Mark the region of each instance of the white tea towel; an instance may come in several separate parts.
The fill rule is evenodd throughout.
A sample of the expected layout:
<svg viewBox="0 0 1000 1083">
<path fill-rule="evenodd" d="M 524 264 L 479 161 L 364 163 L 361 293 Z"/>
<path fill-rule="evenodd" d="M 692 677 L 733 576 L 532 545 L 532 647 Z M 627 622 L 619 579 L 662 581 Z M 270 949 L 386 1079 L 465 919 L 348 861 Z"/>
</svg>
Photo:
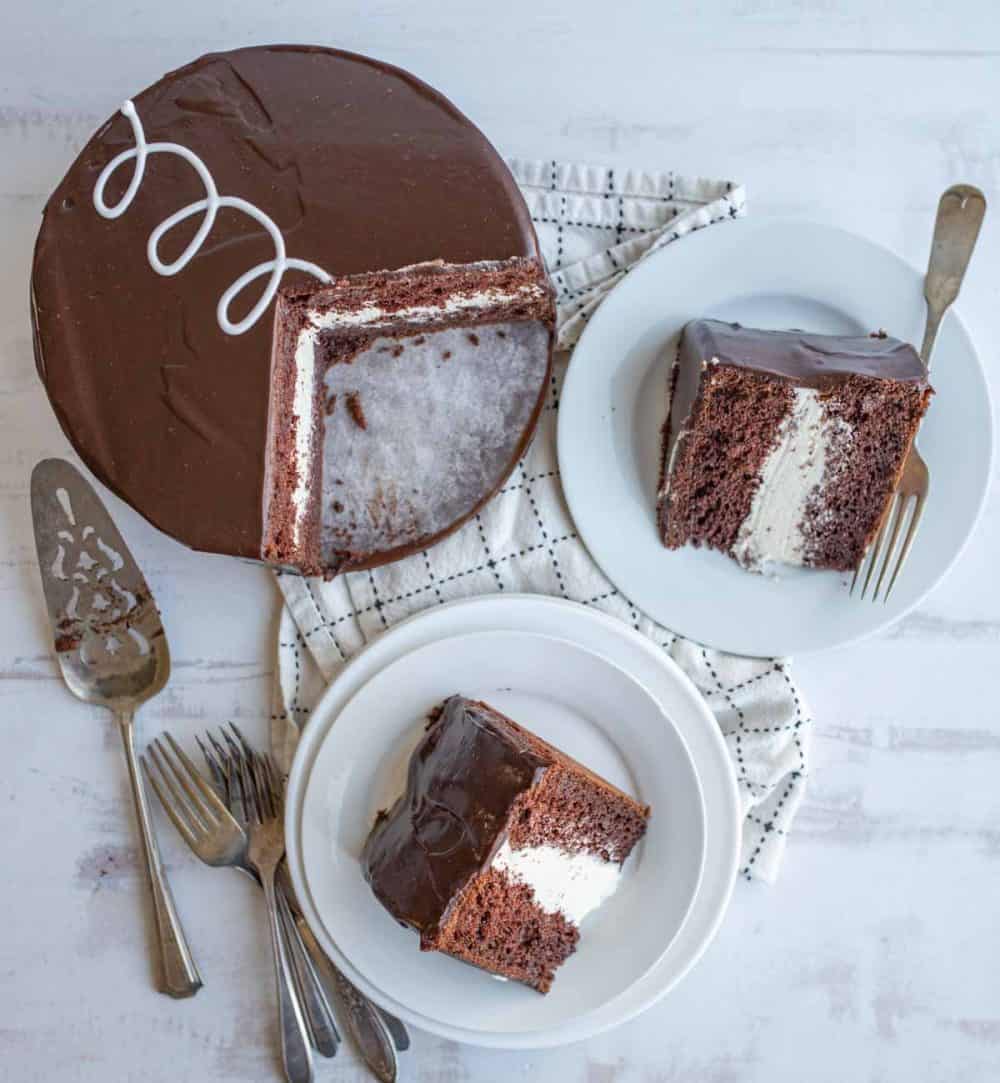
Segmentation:
<svg viewBox="0 0 1000 1083">
<path fill-rule="evenodd" d="M 374 571 L 343 574 L 330 582 L 278 572 L 284 603 L 279 630 L 279 680 L 271 734 L 280 752 L 287 755 L 322 688 L 367 641 L 417 611 L 460 598 L 501 591 L 544 593 L 594 606 L 618 616 L 662 646 L 702 690 L 721 727 L 733 759 L 745 813 L 742 868 L 745 877 L 774 881 L 783 855 L 787 830 L 803 795 L 809 751 L 810 717 L 785 660 L 753 660 L 713 651 L 682 638 L 648 619 L 604 578 L 577 535 L 563 497 L 556 459 L 556 417 L 568 353 L 591 312 L 628 269 L 649 253 L 698 229 L 744 214 L 745 192 L 730 183 L 558 162 L 510 160 L 510 166 L 526 198 L 557 293 L 559 352 L 550 391 L 533 443 L 499 494 L 461 530 L 431 549 Z"/>
</svg>

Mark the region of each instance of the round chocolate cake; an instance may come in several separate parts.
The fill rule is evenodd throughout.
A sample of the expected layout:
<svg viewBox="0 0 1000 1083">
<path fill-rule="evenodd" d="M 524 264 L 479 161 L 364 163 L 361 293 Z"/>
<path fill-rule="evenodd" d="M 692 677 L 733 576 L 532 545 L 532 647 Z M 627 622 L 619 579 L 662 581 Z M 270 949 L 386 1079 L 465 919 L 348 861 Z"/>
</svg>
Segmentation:
<svg viewBox="0 0 1000 1083">
<path fill-rule="evenodd" d="M 428 544 L 464 520 L 500 486 L 526 445 L 541 405 L 551 358 L 551 302 L 526 206 L 505 166 L 483 135 L 440 94 L 399 69 L 357 55 L 307 46 L 268 46 L 208 55 L 168 75 L 129 102 L 92 137 L 48 202 L 36 246 L 31 291 L 37 365 L 59 420 L 78 453 L 99 478 L 160 528 L 192 547 L 323 571 L 370 566 Z M 290 341 L 277 316 L 286 291 L 298 298 L 297 319 L 310 310 L 302 292 L 321 288 L 352 296 L 354 322 L 364 316 L 372 359 L 327 347 L 331 335 L 345 336 L 325 301 L 309 326 L 308 382 L 302 375 L 303 351 L 274 360 L 276 343 Z M 398 296 L 353 300 L 372 272 L 413 267 L 452 268 L 453 296 L 435 286 L 419 307 Z M 341 478 L 360 478 L 358 500 L 337 493 L 336 545 L 306 547 L 330 511 L 321 503 Z M 424 328 L 457 340 L 463 318 L 476 326 L 460 337 L 468 353 L 429 347 Z M 372 475 L 397 461 L 416 462 L 401 491 L 394 478 Z M 458 462 L 478 464 L 455 500 L 450 476 Z M 324 427 L 337 398 L 356 423 Z M 417 442 L 411 454 L 386 455 L 398 432 Z M 513 281 L 506 262 L 516 268 L 517 289 L 501 297 L 490 282 Z M 511 320 L 536 323 L 543 332 L 509 335 Z M 293 513 L 312 526 L 294 539 L 286 527 Z M 462 380 L 440 376 L 437 363 L 461 366 Z M 338 359 L 352 365 L 325 386 Z M 419 433 L 434 426 L 433 439 L 424 447 Z M 493 278 L 477 285 L 476 267 Z"/>
</svg>

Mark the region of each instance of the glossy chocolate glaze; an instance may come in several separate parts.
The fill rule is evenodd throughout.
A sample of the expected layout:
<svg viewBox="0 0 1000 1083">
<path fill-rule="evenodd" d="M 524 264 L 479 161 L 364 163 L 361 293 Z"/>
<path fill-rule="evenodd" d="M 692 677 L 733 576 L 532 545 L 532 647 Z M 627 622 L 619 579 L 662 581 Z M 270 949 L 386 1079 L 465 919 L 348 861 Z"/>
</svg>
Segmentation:
<svg viewBox="0 0 1000 1083">
<path fill-rule="evenodd" d="M 798 330 L 778 331 L 754 329 L 720 321 L 702 319 L 690 322 L 684 329 L 682 359 L 694 363 L 715 360 L 723 364 L 751 368 L 786 378 L 807 386 L 818 386 L 842 376 L 859 375 L 910 382 L 926 381 L 926 369 L 912 345 L 886 335 L 847 336 L 813 334 Z"/>
<path fill-rule="evenodd" d="M 36 362 L 60 422 L 75 448 L 97 476 L 159 527 L 194 548 L 260 558 L 273 320 L 270 310 L 247 334 L 230 337 L 221 332 L 214 314 L 219 295 L 246 270 L 274 256 L 271 242 L 252 219 L 223 209 L 199 256 L 174 277 L 160 277 L 147 263 L 146 242 L 152 230 L 174 211 L 204 196 L 203 187 L 189 164 L 169 155 L 152 155 L 134 205 L 116 221 L 99 217 L 92 202 L 95 181 L 109 159 L 134 144 L 128 120 L 118 113 L 98 129 L 46 205 L 31 276 Z M 539 254 L 529 215 L 507 169 L 481 133 L 441 95 L 403 71 L 353 54 L 306 46 L 266 46 L 208 55 L 168 75 L 133 99 L 149 141 L 174 141 L 202 157 L 222 194 L 244 197 L 270 215 L 282 230 L 290 255 L 313 262 L 334 275 L 393 268 L 438 258 L 457 263 Z M 175 259 L 202 220 L 197 216 L 170 233 L 162 246 L 164 259 Z M 107 201 L 115 203 L 132 173 L 127 165 L 108 184 Z M 251 286 L 233 316 L 239 319 L 259 296 Z M 292 271 L 284 284 L 313 282 Z"/>
<path fill-rule="evenodd" d="M 469 880 L 489 864 L 506 831 L 509 813 L 517 797 L 534 786 L 548 763 L 521 741 L 505 720 L 485 704 L 455 696 L 448 699 L 410 759 L 406 790 L 387 813 L 381 813 L 366 843 L 362 858 L 364 874 L 380 902 L 400 923 L 416 929 L 424 938 L 433 937 L 446 915 L 449 907 Z M 476 785 L 468 786 L 470 771 L 474 771 Z"/>
<path fill-rule="evenodd" d="M 708 319 L 690 321 L 684 328 L 671 375 L 670 411 L 664 429 L 660 500 L 664 500 L 674 450 L 700 390 L 704 368 L 712 362 L 735 367 L 752 369 L 775 376 L 792 384 L 821 390 L 855 375 L 927 385 L 927 371 L 913 346 L 892 337 L 880 335 L 856 336 L 822 335 L 795 330 L 775 331 L 747 328 L 738 324 Z"/>
</svg>

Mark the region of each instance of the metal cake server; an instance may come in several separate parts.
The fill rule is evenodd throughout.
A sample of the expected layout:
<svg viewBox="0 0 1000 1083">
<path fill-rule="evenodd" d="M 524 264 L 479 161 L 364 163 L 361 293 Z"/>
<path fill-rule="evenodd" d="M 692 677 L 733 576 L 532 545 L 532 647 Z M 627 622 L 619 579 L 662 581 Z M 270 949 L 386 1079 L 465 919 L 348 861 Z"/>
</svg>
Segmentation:
<svg viewBox="0 0 1000 1083">
<path fill-rule="evenodd" d="M 36 547 L 44 593 L 53 630 L 55 653 L 67 688 L 80 699 L 109 708 L 119 726 L 124 747 L 154 911 L 160 958 L 160 991 L 177 998 L 193 996 L 203 985 L 180 923 L 162 867 L 136 757 L 133 718 L 137 708 L 164 688 L 170 672 L 169 650 L 160 617 L 145 579 L 94 489 L 70 463 L 56 458 L 39 461 L 31 476 L 31 504 Z"/>
</svg>

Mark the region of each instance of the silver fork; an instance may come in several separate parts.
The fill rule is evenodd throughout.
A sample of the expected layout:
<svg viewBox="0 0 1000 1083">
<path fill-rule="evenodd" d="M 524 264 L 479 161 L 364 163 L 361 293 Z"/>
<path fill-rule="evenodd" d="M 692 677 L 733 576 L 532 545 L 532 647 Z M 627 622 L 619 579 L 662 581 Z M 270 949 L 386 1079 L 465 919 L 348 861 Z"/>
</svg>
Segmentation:
<svg viewBox="0 0 1000 1083">
<path fill-rule="evenodd" d="M 958 295 L 986 211 L 986 201 L 982 191 L 970 185 L 955 185 L 944 192 L 939 203 L 927 274 L 924 283 L 924 294 L 927 304 L 927 320 L 921 354 L 925 367 L 929 370 L 931 356 L 941 319 Z M 851 595 L 864 575 L 860 598 L 864 599 L 878 568 L 871 600 L 876 601 L 888 574 L 889 579 L 881 601 L 886 602 L 909 555 L 925 505 L 930 483 L 929 472 L 915 445 L 911 445 L 895 489 L 886 506 L 878 533 L 859 563 L 850 588 Z M 908 524 L 898 553 L 894 553 L 908 517 Z"/>
<path fill-rule="evenodd" d="M 282 861 L 277 872 L 277 895 L 295 982 L 314 1050 L 328 1058 L 335 1056 L 340 1040 L 332 1010 L 315 962 L 317 951 L 312 945 L 312 932 L 294 916 L 290 902 L 294 894 L 287 876 L 286 864 Z M 247 798 L 242 792 L 238 764 L 241 756 L 250 751 L 250 746 L 235 724 L 229 723 L 236 739 L 223 729 L 221 735 L 226 747 L 210 733 L 206 733 L 206 740 L 211 746 L 211 752 L 200 737 L 196 738 L 216 788 L 232 816 L 244 826 L 247 821 Z M 261 886 L 260 878 L 245 856 L 239 868 Z"/>
<path fill-rule="evenodd" d="M 288 962 L 274 889 L 274 867 L 284 853 L 283 826 L 272 802 L 257 803 L 257 791 L 247 779 L 245 792 L 251 824 L 247 833 L 169 733 L 164 733 L 165 745 L 156 738 L 142 758 L 142 766 L 147 778 L 172 822 L 192 850 L 206 863 L 215 866 L 252 867 L 260 878 L 267 900 L 273 950 L 276 968 L 282 1058 L 289 1083 L 313 1083 L 313 1070 L 309 1036 Z"/>
<path fill-rule="evenodd" d="M 290 914 L 319 967 L 332 981 L 332 989 L 351 1036 L 367 1066 L 382 1083 L 395 1083 L 398 1071 L 397 1051 L 409 1049 L 409 1035 L 400 1020 L 375 1007 L 342 973 L 327 957 L 302 919 Z M 226 731 L 222 731 L 225 747 L 210 733 L 206 735 L 211 751 L 199 740 L 199 745 L 214 778 L 231 810 L 237 815 L 244 799 L 240 791 L 241 761 L 260 757 L 234 723 L 229 723 L 236 740 Z M 287 863 L 282 861 L 278 871 L 279 882 L 284 885 L 289 908 L 295 894 L 288 882 Z M 281 787 L 281 782 L 269 759 L 266 777 L 269 785 Z"/>
<path fill-rule="evenodd" d="M 246 833 L 168 732 L 163 733 L 164 744 L 158 737 L 152 741 L 141 758 L 143 771 L 171 821 L 191 850 L 205 863 L 215 867 L 240 866 L 245 863 L 248 841 Z"/>
<path fill-rule="evenodd" d="M 245 797 L 249 832 L 248 861 L 260 877 L 266 900 L 275 968 L 283 1060 L 290 1083 L 311 1083 L 313 1076 L 312 1058 L 306 1025 L 295 992 L 294 981 L 280 926 L 280 909 L 277 897 L 275 874 L 285 852 L 282 795 L 267 777 L 274 770 L 269 760 L 259 756 L 253 760 L 243 757 L 240 761 L 240 784 Z"/>
</svg>

